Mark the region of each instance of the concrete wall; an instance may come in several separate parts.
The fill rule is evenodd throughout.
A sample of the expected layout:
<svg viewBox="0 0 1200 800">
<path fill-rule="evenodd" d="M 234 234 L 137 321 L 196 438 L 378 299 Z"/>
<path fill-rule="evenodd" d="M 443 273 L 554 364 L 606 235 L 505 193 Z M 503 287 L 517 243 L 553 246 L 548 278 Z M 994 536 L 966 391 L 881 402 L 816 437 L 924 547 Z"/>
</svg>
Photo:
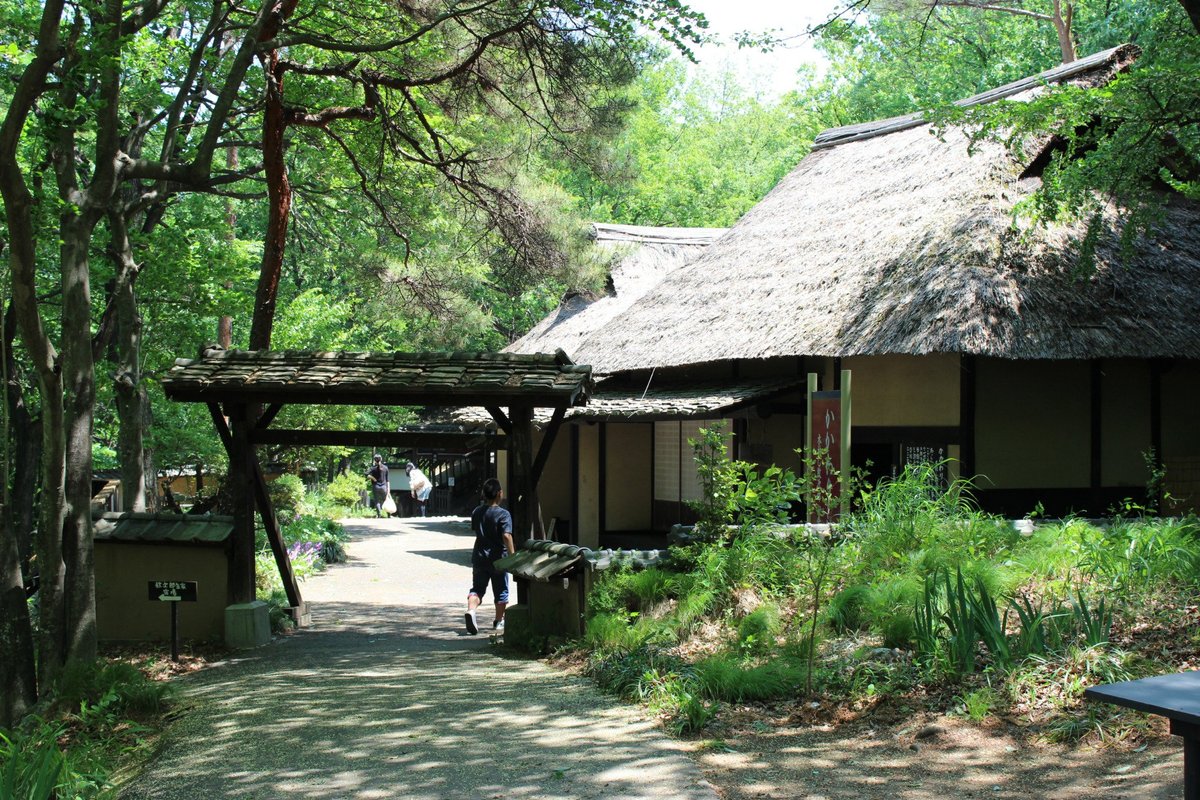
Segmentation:
<svg viewBox="0 0 1200 800">
<path fill-rule="evenodd" d="M 170 612 L 168 603 L 148 600 L 148 582 L 158 580 L 198 582 L 198 602 L 179 602 L 179 626 L 181 639 L 210 640 L 224 638 L 224 610 L 227 604 L 227 558 L 223 547 L 194 545 L 134 543 L 97 541 L 95 548 L 95 567 L 98 635 L 102 641 L 170 641 Z"/>
<path fill-rule="evenodd" d="M 653 425 L 649 423 L 606 423 L 606 435 L 605 526 L 607 531 L 649 531 L 652 526 L 652 514 L 653 458 L 652 445 Z"/>
</svg>

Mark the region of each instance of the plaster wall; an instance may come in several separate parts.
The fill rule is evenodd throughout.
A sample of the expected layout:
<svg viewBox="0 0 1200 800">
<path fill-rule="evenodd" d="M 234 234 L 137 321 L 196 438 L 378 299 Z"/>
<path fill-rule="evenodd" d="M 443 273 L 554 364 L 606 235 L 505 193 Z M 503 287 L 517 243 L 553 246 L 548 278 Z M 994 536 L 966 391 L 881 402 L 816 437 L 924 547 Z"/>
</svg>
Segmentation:
<svg viewBox="0 0 1200 800">
<path fill-rule="evenodd" d="M 579 441 L 579 472 L 578 505 L 579 519 L 577 525 L 579 545 L 592 548 L 599 547 L 600 520 L 599 425 L 582 424 L 577 426 Z"/>
<path fill-rule="evenodd" d="M 976 471 L 984 488 L 1081 488 L 1090 485 L 1090 375 L 1087 361 L 1007 361 L 999 359 L 981 358 L 976 360 Z"/>
<path fill-rule="evenodd" d="M 181 639 L 202 640 L 224 639 L 224 611 L 227 604 L 227 560 L 224 547 L 218 546 L 97 541 L 95 547 L 95 569 L 98 637 L 103 641 L 170 641 L 170 611 L 168 602 L 148 600 L 148 582 L 153 581 L 197 581 L 197 602 L 179 602 L 179 631 Z"/>
<path fill-rule="evenodd" d="M 541 516 L 544 525 L 549 525 L 551 518 L 569 519 L 571 515 L 571 486 L 572 470 L 570 462 L 570 429 L 564 425 L 558 432 L 538 485 L 538 497 L 541 509 Z M 534 449 L 535 455 L 541 445 L 544 436 L 539 432 L 535 437 Z"/>
<path fill-rule="evenodd" d="M 1145 487 L 1147 471 L 1142 454 L 1151 446 L 1150 368 L 1147 362 L 1132 360 L 1106 360 L 1101 363 L 1101 424 L 1102 428 L 1101 481 L 1104 486 Z"/>
<path fill-rule="evenodd" d="M 1169 459 L 1200 458 L 1200 377 L 1200 362 L 1176 362 L 1163 372 L 1161 380 L 1162 392 L 1162 437 L 1163 457 Z"/>
<path fill-rule="evenodd" d="M 852 390 L 853 398 L 852 421 L 855 426 L 958 426 L 960 417 L 960 360 L 958 354 L 930 354 L 921 356 L 905 356 L 899 355 L 850 357 L 842 360 L 841 367 L 852 371 Z"/>
<path fill-rule="evenodd" d="M 608 531 L 637 531 L 650 530 L 652 526 L 653 455 L 652 450 L 653 425 L 649 423 L 607 423 L 605 427 L 607 439 L 606 447 L 605 514 L 605 526 Z"/>
</svg>

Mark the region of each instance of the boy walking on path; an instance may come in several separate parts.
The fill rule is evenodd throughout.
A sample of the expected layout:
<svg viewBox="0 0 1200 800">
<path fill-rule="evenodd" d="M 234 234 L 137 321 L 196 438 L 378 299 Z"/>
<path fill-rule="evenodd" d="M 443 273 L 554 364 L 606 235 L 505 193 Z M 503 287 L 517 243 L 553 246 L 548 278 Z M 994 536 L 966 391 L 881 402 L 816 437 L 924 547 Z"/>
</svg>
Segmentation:
<svg viewBox="0 0 1200 800">
<path fill-rule="evenodd" d="M 472 528 L 476 536 L 472 557 L 472 585 L 468 595 L 468 602 L 465 620 L 467 631 L 474 636 L 479 630 L 476 610 L 481 603 L 490 582 L 493 591 L 495 603 L 495 618 L 492 628 L 499 631 L 504 629 L 504 616 L 509 594 L 509 581 L 507 573 L 494 567 L 495 561 L 515 552 L 512 530 L 512 519 L 510 513 L 499 505 L 504 493 L 500 483 L 496 478 L 489 478 L 483 485 L 483 503 L 472 512 Z"/>
</svg>

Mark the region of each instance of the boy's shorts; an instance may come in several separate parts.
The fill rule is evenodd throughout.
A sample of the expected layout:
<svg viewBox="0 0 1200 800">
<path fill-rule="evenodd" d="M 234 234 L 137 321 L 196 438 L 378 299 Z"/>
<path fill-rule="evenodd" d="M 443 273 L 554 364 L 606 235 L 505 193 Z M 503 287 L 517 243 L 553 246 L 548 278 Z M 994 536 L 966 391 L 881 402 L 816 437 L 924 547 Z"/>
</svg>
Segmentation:
<svg viewBox="0 0 1200 800">
<path fill-rule="evenodd" d="M 500 603 L 507 603 L 509 596 L 509 576 L 507 572 L 495 572 L 490 565 L 473 567 L 473 581 L 469 596 L 474 595 L 483 598 L 490 582 L 494 595 L 494 601 Z"/>
</svg>

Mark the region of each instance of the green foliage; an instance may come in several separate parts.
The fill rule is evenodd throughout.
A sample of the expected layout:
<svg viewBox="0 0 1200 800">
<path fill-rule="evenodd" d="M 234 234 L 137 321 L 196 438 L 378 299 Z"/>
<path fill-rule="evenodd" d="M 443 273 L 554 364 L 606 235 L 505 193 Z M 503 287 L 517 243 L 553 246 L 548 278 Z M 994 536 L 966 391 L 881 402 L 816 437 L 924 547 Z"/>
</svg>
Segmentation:
<svg viewBox="0 0 1200 800">
<path fill-rule="evenodd" d="M 973 722 L 981 722 L 989 716 L 995 708 L 998 700 L 997 692 L 989 685 L 966 693 L 959 698 L 962 706 L 964 715 Z"/>
<path fill-rule="evenodd" d="M 739 703 L 768 700 L 794 695 L 808 680 L 808 671 L 804 663 L 785 657 L 778 657 L 761 664 L 746 666 L 739 659 L 718 655 L 698 661 L 694 667 L 697 681 L 705 697 L 714 701 Z"/>
<path fill-rule="evenodd" d="M 778 607 L 767 602 L 748 614 L 737 623 L 737 641 L 739 649 L 746 655 L 761 655 L 775 649 L 776 645 L 775 638 L 780 634 L 782 626 Z"/>
<path fill-rule="evenodd" d="M 159 713 L 169 701 L 173 690 L 170 684 L 151 680 L 133 665 L 122 663 L 106 663 L 98 661 L 72 661 L 67 664 L 60 678 L 55 695 L 57 704 L 63 708 L 95 709 L 101 707 L 114 714 L 146 715 Z"/>
<path fill-rule="evenodd" d="M 65 730 L 61 724 L 35 719 L 32 723 L 32 729 L 26 732 L 0 732 L 0 797 L 27 800 L 52 800 L 60 796 L 58 791 L 73 782 L 65 754 L 58 747 L 58 740 Z"/>
<path fill-rule="evenodd" d="M 301 511 L 306 492 L 306 488 L 301 478 L 293 474 L 283 474 L 268 483 L 268 489 L 273 506 L 281 522 L 285 525 L 296 517 Z"/>
<path fill-rule="evenodd" d="M 873 593 L 873 587 L 861 584 L 848 586 L 835 594 L 828 603 L 826 613 L 828 625 L 835 631 L 841 633 L 864 630 L 869 627 L 869 608 Z"/>
<path fill-rule="evenodd" d="M 332 482 L 322 489 L 321 496 L 336 508 L 348 511 L 359 506 L 363 482 L 361 478 L 348 473 L 336 476 Z"/>
</svg>

